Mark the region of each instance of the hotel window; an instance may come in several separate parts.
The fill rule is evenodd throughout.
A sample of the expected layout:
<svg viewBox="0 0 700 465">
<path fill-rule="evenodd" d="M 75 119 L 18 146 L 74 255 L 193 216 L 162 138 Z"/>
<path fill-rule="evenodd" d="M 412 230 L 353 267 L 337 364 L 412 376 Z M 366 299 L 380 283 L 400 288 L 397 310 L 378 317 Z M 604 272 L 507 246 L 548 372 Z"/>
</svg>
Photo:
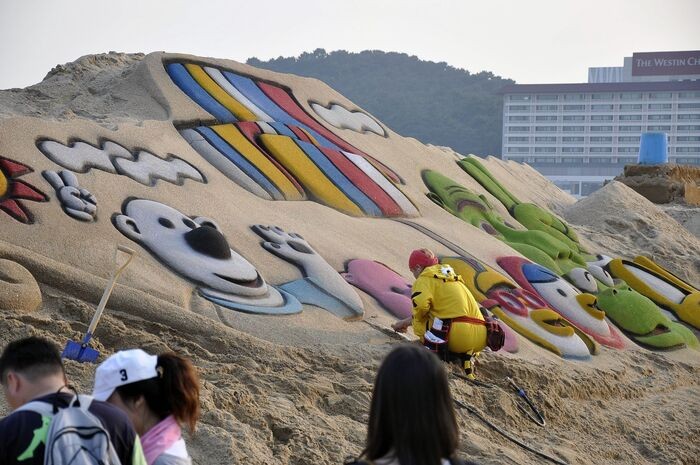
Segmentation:
<svg viewBox="0 0 700 465">
<path fill-rule="evenodd" d="M 582 147 L 563 147 L 562 149 L 562 153 L 582 153 L 584 152 L 584 148 Z"/>
<path fill-rule="evenodd" d="M 558 100 L 558 95 L 555 95 L 547 94 L 545 95 L 537 95 L 537 97 L 536 97 L 538 101 L 554 101 Z"/>
<path fill-rule="evenodd" d="M 535 138 L 535 142 L 538 143 L 556 143 L 557 138 L 554 136 L 538 136 L 536 137 Z"/>
<path fill-rule="evenodd" d="M 536 105 L 536 111 L 556 111 L 557 109 L 557 105 Z"/>
<path fill-rule="evenodd" d="M 639 148 L 635 147 L 620 147 L 617 149 L 618 153 L 637 153 L 639 150 Z"/>
<path fill-rule="evenodd" d="M 529 148 L 527 147 L 508 147 L 508 150 L 506 150 L 510 153 L 527 153 L 529 152 Z"/>
<path fill-rule="evenodd" d="M 669 121 L 672 119 L 672 115 L 648 115 L 648 117 L 647 117 L 649 121 Z"/>
<path fill-rule="evenodd" d="M 610 147 L 590 147 L 589 150 L 590 153 L 612 153 L 612 148 Z"/>
<path fill-rule="evenodd" d="M 591 136 L 590 138 L 590 142 L 593 143 L 612 143 L 612 137 L 610 136 Z"/>
<path fill-rule="evenodd" d="M 679 136 L 676 138 L 677 142 L 700 142 L 700 136 Z"/>
<path fill-rule="evenodd" d="M 671 99 L 672 97 L 672 93 L 670 92 L 658 92 L 654 93 L 650 93 L 649 96 L 650 99 Z"/>
<path fill-rule="evenodd" d="M 562 142 L 565 143 L 583 143 L 584 141 L 584 137 L 580 136 L 564 136 L 566 137 L 562 137 Z"/>
<path fill-rule="evenodd" d="M 585 105 L 564 105 L 563 108 L 564 111 L 585 111 Z"/>
<path fill-rule="evenodd" d="M 613 116 L 611 115 L 591 115 L 591 121 L 611 121 L 613 120 Z"/>
<path fill-rule="evenodd" d="M 537 163 L 552 163 L 556 162 L 556 158 L 552 157 L 545 157 L 547 158 L 539 157 L 535 157 L 534 162 Z"/>
<path fill-rule="evenodd" d="M 675 150 L 678 153 L 700 153 L 700 147 L 676 147 Z"/>
<path fill-rule="evenodd" d="M 665 104 L 648 104 L 648 109 L 651 110 L 668 110 L 672 109 L 672 104 L 668 103 L 663 103 Z"/>
<path fill-rule="evenodd" d="M 535 147 L 535 153 L 556 153 L 557 150 L 556 147 Z"/>
<path fill-rule="evenodd" d="M 681 125 L 677 126 L 677 128 L 678 131 L 700 131 L 700 125 Z"/>
<path fill-rule="evenodd" d="M 517 142 L 525 143 L 529 142 L 529 138 L 520 136 L 521 137 L 515 136 L 510 136 L 512 137 L 508 137 L 508 142 L 511 143 L 519 143 Z"/>
<path fill-rule="evenodd" d="M 642 128 L 641 126 L 619 126 L 618 131 L 623 132 L 641 132 Z"/>
<path fill-rule="evenodd" d="M 509 116 L 509 121 L 520 122 L 526 122 L 530 120 L 530 117 L 528 116 Z"/>
<path fill-rule="evenodd" d="M 680 92 L 679 94 L 679 98 L 700 98 L 700 92 Z"/>
<path fill-rule="evenodd" d="M 508 158 L 506 159 L 522 163 L 527 161 L 527 157 L 514 157 L 508 156 Z"/>
<path fill-rule="evenodd" d="M 640 141 L 640 137 L 638 136 L 619 136 L 618 138 L 618 142 L 621 143 L 639 143 Z"/>
<path fill-rule="evenodd" d="M 679 110 L 684 109 L 700 109 L 700 103 L 680 103 L 679 102 L 678 107 Z"/>
<path fill-rule="evenodd" d="M 611 163 L 612 161 L 613 160 L 609 157 L 597 157 L 595 158 L 591 158 L 591 163 Z"/>
<path fill-rule="evenodd" d="M 612 132 L 612 126 L 591 126 L 590 129 L 591 132 Z"/>
<path fill-rule="evenodd" d="M 508 129 L 509 132 L 530 132 L 530 127 L 526 126 L 509 126 Z"/>
<path fill-rule="evenodd" d="M 564 96 L 564 100 L 569 101 L 575 101 L 586 100 L 586 95 L 584 94 L 565 94 Z"/>
<path fill-rule="evenodd" d="M 528 111 L 530 107 L 531 106 L 525 105 L 509 105 L 508 108 L 509 111 Z"/>
<path fill-rule="evenodd" d="M 585 121 L 586 118 L 585 115 L 564 115 L 563 118 L 564 121 Z"/>
<path fill-rule="evenodd" d="M 562 163 L 569 164 L 583 164 L 583 158 L 581 157 L 562 157 Z"/>
<path fill-rule="evenodd" d="M 591 95 L 592 100 L 612 100 L 613 98 L 613 94 L 611 93 L 596 93 Z"/>
<path fill-rule="evenodd" d="M 637 158 L 631 158 L 627 157 L 625 158 L 621 158 L 620 157 L 619 162 L 624 163 L 635 163 L 637 162 Z"/>
<path fill-rule="evenodd" d="M 620 111 L 637 111 L 642 110 L 642 104 L 620 104 L 619 109 L 620 107 Z"/>
<path fill-rule="evenodd" d="M 700 120 L 700 114 L 678 114 L 677 117 L 678 120 Z"/>
<path fill-rule="evenodd" d="M 610 111 L 614 109 L 614 105 L 610 104 L 595 104 L 591 105 L 591 110 L 594 111 Z"/>
<path fill-rule="evenodd" d="M 620 93 L 619 96 L 620 100 L 641 100 L 643 96 L 642 93 Z"/>
<path fill-rule="evenodd" d="M 647 126 L 647 130 L 650 131 L 670 131 L 672 126 L 668 125 L 649 125 L 651 126 Z"/>
<path fill-rule="evenodd" d="M 622 121 L 640 121 L 642 120 L 642 116 L 640 115 L 619 115 L 619 120 Z"/>
<path fill-rule="evenodd" d="M 509 98 L 509 100 L 514 101 L 528 101 L 530 100 L 530 96 L 528 95 L 510 95 Z"/>
<path fill-rule="evenodd" d="M 536 121 L 557 121 L 558 117 L 554 115 L 545 115 L 541 116 L 536 116 Z"/>
<path fill-rule="evenodd" d="M 585 130 L 585 126 L 565 126 L 562 128 L 563 132 L 584 132 Z"/>
<path fill-rule="evenodd" d="M 536 132 L 555 132 L 557 131 L 557 127 L 555 126 L 537 126 L 535 129 Z"/>
</svg>

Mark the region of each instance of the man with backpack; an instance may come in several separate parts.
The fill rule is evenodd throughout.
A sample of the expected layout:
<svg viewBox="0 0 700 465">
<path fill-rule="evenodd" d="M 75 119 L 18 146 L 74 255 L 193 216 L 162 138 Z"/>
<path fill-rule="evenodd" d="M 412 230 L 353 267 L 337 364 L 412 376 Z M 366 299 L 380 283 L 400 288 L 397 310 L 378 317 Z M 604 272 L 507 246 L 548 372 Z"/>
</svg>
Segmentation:
<svg viewBox="0 0 700 465">
<path fill-rule="evenodd" d="M 409 268 L 416 278 L 412 290 L 413 315 L 411 319 L 401 320 L 392 326 L 397 331 L 404 331 L 411 324 L 415 334 L 423 344 L 445 361 L 456 358 L 461 360 L 468 379 L 475 379 L 472 362 L 472 358 L 487 346 L 487 322 L 477 303 L 460 276 L 455 273 L 451 266 L 439 264 L 438 259 L 433 252 L 427 249 L 419 249 L 412 252 L 409 259 Z"/>
<path fill-rule="evenodd" d="M 77 396 L 70 391 L 58 348 L 47 340 L 36 337 L 29 337 L 9 343 L 0 357 L 0 382 L 6 400 L 14 412 L 0 421 L 0 465 L 40 465 L 44 464 L 61 465 L 65 464 L 78 465 L 96 464 L 113 465 L 146 465 L 139 439 L 126 415 L 121 410 L 107 403 L 94 400 L 88 396 Z"/>
</svg>

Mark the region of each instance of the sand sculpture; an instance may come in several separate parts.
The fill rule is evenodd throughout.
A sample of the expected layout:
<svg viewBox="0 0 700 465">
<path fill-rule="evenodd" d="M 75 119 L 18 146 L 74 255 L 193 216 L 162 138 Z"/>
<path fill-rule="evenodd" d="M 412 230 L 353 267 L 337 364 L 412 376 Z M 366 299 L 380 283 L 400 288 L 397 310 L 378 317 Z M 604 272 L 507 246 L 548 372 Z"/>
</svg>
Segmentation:
<svg viewBox="0 0 700 465">
<path fill-rule="evenodd" d="M 411 284 L 403 277 L 387 266 L 376 261 L 364 259 L 352 259 L 346 265 L 347 271 L 342 274 L 346 281 L 375 298 L 381 305 L 398 318 L 402 319 L 412 315 L 411 290 Z"/>
<path fill-rule="evenodd" d="M 0 259 L 0 310 L 14 310 L 23 313 L 30 313 L 34 312 L 40 308 L 42 303 L 42 295 L 37 282 L 31 273 L 23 266 L 13 261 L 4 259 Z"/>
<path fill-rule="evenodd" d="M 357 110 L 351 111 L 339 104 L 330 104 L 326 106 L 313 102 L 311 105 L 312 109 L 325 121 L 334 126 L 341 129 L 349 129 L 358 132 L 370 131 L 381 136 L 387 135 L 384 130 L 375 120 L 365 113 Z"/>
<path fill-rule="evenodd" d="M 74 218 L 81 221 L 91 222 L 96 220 L 97 210 L 97 200 L 94 195 L 84 188 L 80 188 L 77 178 L 71 171 L 63 170 L 59 172 L 46 170 L 41 173 L 49 183 L 55 189 L 57 197 L 65 213 Z"/>
<path fill-rule="evenodd" d="M 342 318 L 353 319 L 363 316 L 364 311 L 362 303 L 356 292 L 343 279 L 341 275 L 328 264 L 310 245 L 302 236 L 296 233 L 288 233 L 276 226 L 253 225 L 252 229 L 265 240 L 261 245 L 270 252 L 294 264 L 301 269 L 305 277 L 279 286 L 296 297 L 300 302 L 310 304 L 325 309 Z"/>
<path fill-rule="evenodd" d="M 280 87 L 225 70 L 188 63 L 169 63 L 166 69 L 174 83 L 198 105 L 213 115 L 221 124 L 184 127 L 180 133 L 203 157 L 232 180 L 253 193 L 269 200 L 304 200 L 308 197 L 352 216 L 417 216 L 418 212 L 413 204 L 396 186 L 401 180 L 390 168 L 344 141 L 321 125 L 302 109 L 290 93 Z"/>
<path fill-rule="evenodd" d="M 30 184 L 18 178 L 33 171 L 30 167 L 22 163 L 2 157 L 0 157 L 0 209 L 16 220 L 22 223 L 29 224 L 33 223 L 33 216 L 30 210 L 26 207 L 22 201 L 44 202 L 48 200 L 47 196 Z"/>
<path fill-rule="evenodd" d="M 66 146 L 58 142 L 50 140 L 39 140 L 38 146 L 49 159 L 67 169 L 81 173 L 87 172 L 93 168 L 111 173 L 124 175 L 143 185 L 152 186 L 159 180 L 180 185 L 188 178 L 198 182 L 205 182 L 204 177 L 196 168 L 178 157 L 170 155 L 164 160 L 146 151 L 139 151 L 134 155 L 122 146 L 112 141 L 104 141 L 99 149 L 83 141 L 76 141 Z"/>
</svg>

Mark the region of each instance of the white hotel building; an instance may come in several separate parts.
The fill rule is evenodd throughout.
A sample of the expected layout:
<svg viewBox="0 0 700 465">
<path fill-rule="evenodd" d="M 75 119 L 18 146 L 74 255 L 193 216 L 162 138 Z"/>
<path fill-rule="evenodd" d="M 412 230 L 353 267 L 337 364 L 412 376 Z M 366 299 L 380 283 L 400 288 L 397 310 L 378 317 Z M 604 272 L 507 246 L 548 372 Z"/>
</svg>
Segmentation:
<svg viewBox="0 0 700 465">
<path fill-rule="evenodd" d="M 551 84 L 509 85 L 502 89 L 504 100 L 502 157 L 507 159 L 528 163 L 562 188 L 577 196 L 585 196 L 602 186 L 603 182 L 621 173 L 624 165 L 637 162 L 641 134 L 645 132 L 663 132 L 668 135 L 669 159 L 671 163 L 700 165 L 700 51 L 684 52 L 635 53 L 632 57 L 625 58 L 625 66 L 617 68 L 589 68 L 589 83 L 577 84 Z"/>
</svg>

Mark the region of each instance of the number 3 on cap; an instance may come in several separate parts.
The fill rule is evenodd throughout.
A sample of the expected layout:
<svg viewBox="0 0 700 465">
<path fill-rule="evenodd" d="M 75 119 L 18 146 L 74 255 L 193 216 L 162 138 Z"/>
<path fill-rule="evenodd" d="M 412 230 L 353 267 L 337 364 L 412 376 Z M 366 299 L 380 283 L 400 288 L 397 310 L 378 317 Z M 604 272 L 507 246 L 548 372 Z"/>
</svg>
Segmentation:
<svg viewBox="0 0 700 465">
<path fill-rule="evenodd" d="M 121 375 L 121 381 L 127 381 L 128 379 L 127 371 L 125 369 L 121 369 L 119 372 Z"/>
</svg>

